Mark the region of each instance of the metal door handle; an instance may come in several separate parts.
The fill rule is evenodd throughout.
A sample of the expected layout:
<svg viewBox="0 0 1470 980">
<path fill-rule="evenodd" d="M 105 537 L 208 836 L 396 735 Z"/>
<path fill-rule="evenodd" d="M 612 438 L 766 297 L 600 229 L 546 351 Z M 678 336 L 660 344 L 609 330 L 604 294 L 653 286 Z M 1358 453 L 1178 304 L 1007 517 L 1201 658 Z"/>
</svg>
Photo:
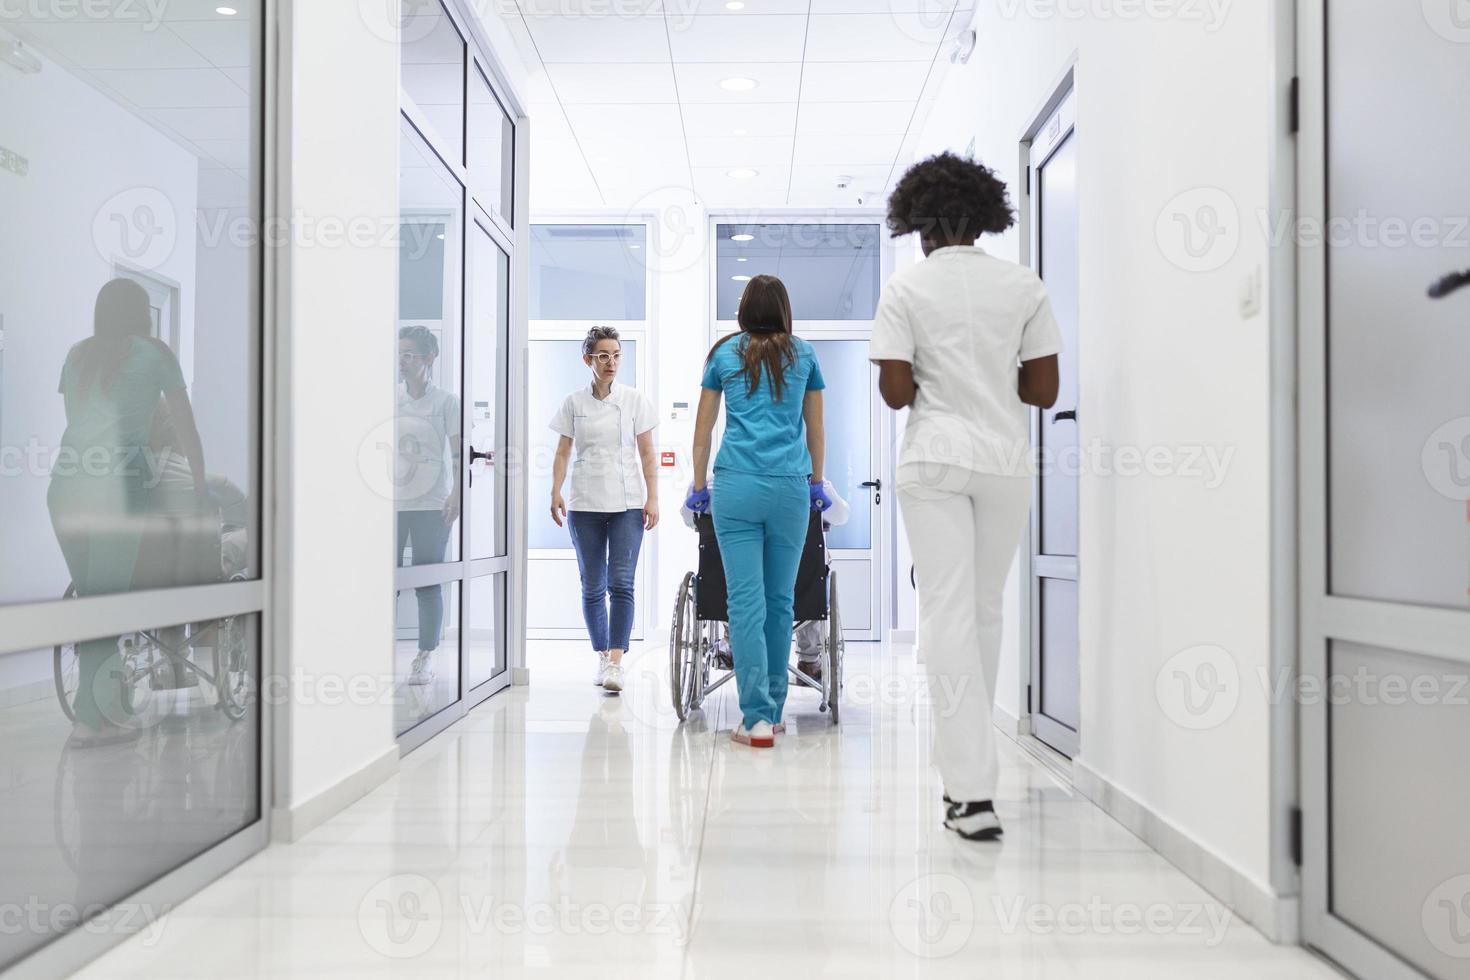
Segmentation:
<svg viewBox="0 0 1470 980">
<path fill-rule="evenodd" d="M 471 445 L 470 452 L 470 464 L 473 465 L 478 460 L 483 459 L 489 462 L 493 465 L 494 457 L 493 451 L 489 452 L 478 452 Z"/>
<path fill-rule="evenodd" d="M 1075 422 L 1077 419 L 1077 411 L 1074 409 L 1057 412 L 1052 419 L 1053 424 L 1063 421 L 1071 421 Z"/>
<path fill-rule="evenodd" d="M 1465 271 L 1452 273 L 1443 277 L 1432 284 L 1428 290 L 1428 297 L 1435 299 L 1441 299 L 1470 284 L 1470 269 Z"/>
<path fill-rule="evenodd" d="M 882 486 L 881 479 L 863 482 L 859 485 L 864 488 L 881 489 Z"/>
</svg>

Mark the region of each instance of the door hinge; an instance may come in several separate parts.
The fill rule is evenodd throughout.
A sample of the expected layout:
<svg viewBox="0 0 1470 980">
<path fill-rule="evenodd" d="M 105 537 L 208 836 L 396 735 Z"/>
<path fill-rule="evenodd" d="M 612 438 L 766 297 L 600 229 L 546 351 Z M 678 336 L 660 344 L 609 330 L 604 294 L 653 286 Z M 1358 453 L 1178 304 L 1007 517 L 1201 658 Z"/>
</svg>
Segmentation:
<svg viewBox="0 0 1470 980">
<path fill-rule="evenodd" d="M 1295 76 L 1290 80 L 1289 91 L 1289 132 L 1294 135 L 1300 132 L 1300 78 Z"/>
<path fill-rule="evenodd" d="M 1301 807 L 1292 807 L 1290 814 L 1290 849 L 1293 862 L 1297 867 L 1301 867 L 1303 863 L 1303 813 Z"/>
</svg>

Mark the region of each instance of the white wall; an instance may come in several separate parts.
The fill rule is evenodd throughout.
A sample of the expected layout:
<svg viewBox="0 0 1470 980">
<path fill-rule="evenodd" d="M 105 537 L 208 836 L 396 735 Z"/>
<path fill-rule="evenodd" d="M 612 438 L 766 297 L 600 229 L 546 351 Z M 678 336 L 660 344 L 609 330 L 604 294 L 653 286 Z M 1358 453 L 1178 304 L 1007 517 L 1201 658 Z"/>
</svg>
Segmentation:
<svg viewBox="0 0 1470 980">
<path fill-rule="evenodd" d="M 284 777 L 274 805 L 295 810 L 395 752 L 391 690 L 393 503 L 364 473 L 358 450 L 376 426 L 392 426 L 395 404 L 392 368 L 398 255 L 395 241 L 380 235 L 371 243 L 297 242 L 290 257 L 290 320 L 280 336 L 284 364 L 277 402 L 284 547 L 278 567 L 289 619 L 281 664 L 295 680 L 285 722 L 289 742 L 283 747 Z M 372 30 L 353 4 L 295 3 L 293 9 L 290 209 L 312 221 L 366 219 L 391 228 L 396 221 L 398 193 L 398 71 L 396 43 Z M 368 697 L 326 697 L 324 684 L 357 680 L 371 692 Z"/>
<path fill-rule="evenodd" d="M 967 65 L 949 68 L 919 140 L 920 155 L 975 144 L 976 155 L 1016 187 L 1019 137 L 1075 51 L 1080 168 L 1081 440 L 1122 448 L 1204 446 L 1235 454 L 1218 488 L 1190 475 L 1116 476 L 1084 472 L 1080 488 L 1081 763 L 1150 808 L 1264 890 L 1269 879 L 1267 702 L 1256 673 L 1268 664 L 1268 342 L 1266 318 L 1242 319 L 1237 300 L 1238 283 L 1249 271 L 1266 268 L 1266 243 L 1256 216 L 1267 208 L 1273 58 L 1267 11 L 1259 5 L 1226 5 L 1220 13 L 1202 5 L 1173 5 L 1186 15 L 1135 19 L 1060 16 L 1058 9 L 1120 10 L 1120 5 L 981 4 L 977 49 Z M 1179 726 L 1156 696 L 1155 679 L 1169 658 L 1201 643 L 1224 647 L 1239 671 L 1238 704 L 1223 723 L 1199 732 Z M 1199 187 L 1217 188 L 1240 212 L 1225 233 L 1239 243 L 1234 256 L 1214 271 L 1189 272 L 1170 261 L 1180 254 L 1171 239 L 1156 237 L 1156 219 L 1167 210 L 1194 217 L 1197 200 L 1175 196 Z M 1009 627 L 1001 693 L 1014 699 L 1021 656 L 1018 630 Z M 1003 257 L 1018 258 L 1018 234 L 981 244 Z M 1013 623 L 1021 609 L 1008 602 Z"/>
</svg>

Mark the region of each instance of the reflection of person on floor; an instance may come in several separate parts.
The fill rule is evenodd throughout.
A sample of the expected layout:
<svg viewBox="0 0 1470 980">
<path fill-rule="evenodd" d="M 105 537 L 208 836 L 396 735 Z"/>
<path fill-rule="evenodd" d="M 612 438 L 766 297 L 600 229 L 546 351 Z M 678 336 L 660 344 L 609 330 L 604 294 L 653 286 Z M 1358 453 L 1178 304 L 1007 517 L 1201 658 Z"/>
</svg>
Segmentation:
<svg viewBox="0 0 1470 980">
<path fill-rule="evenodd" d="M 396 563 L 401 563 L 405 547 L 412 545 L 412 566 L 444 562 L 450 534 L 460 512 L 461 407 L 457 395 L 436 386 L 430 378 L 440 349 L 436 336 L 423 325 L 402 327 L 399 336 L 399 372 L 403 385 L 398 394 L 397 413 L 395 485 L 398 493 Z M 418 648 L 407 683 L 424 686 L 434 681 L 432 654 L 439 647 L 444 615 L 443 584 L 415 588 L 418 612 Z"/>
<path fill-rule="evenodd" d="M 642 906 L 651 864 L 657 852 L 646 851 L 640 838 L 630 787 L 635 784 L 629 735 L 623 725 L 621 699 L 602 699 L 590 717 L 583 748 L 576 806 L 563 864 L 568 877 L 576 880 L 562 882 L 552 891 L 565 893 L 584 909 L 595 903 L 612 908 Z"/>
<path fill-rule="evenodd" d="M 150 427 L 161 398 L 167 403 L 189 464 L 196 507 L 208 507 L 202 448 L 179 362 L 164 344 L 149 336 L 152 324 L 148 296 L 139 284 L 119 277 L 100 290 L 94 309 L 94 334 L 71 348 L 63 366 L 59 389 L 65 403 L 66 425 L 48 489 L 48 505 L 54 530 L 78 597 L 131 590 L 148 513 Z M 128 725 L 120 685 L 104 673 L 104 665 L 118 654 L 116 637 L 78 643 L 79 680 L 75 705 L 74 746 L 88 746 L 136 738 L 137 728 Z"/>
</svg>

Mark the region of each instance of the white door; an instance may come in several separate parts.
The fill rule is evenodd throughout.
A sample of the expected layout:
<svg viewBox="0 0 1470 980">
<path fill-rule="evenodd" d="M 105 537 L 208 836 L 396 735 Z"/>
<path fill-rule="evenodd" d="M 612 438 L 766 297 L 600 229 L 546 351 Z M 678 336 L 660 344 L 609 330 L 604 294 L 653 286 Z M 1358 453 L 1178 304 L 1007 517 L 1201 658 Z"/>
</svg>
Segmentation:
<svg viewBox="0 0 1470 980">
<path fill-rule="evenodd" d="M 1078 254 L 1077 137 L 1072 113 L 1074 101 L 1069 93 L 1035 134 L 1030 146 L 1032 225 L 1034 236 L 1033 266 L 1044 280 L 1063 337 L 1058 400 L 1052 409 L 1034 412 L 1034 442 L 1042 464 L 1035 483 L 1031 546 L 1031 671 L 1027 697 L 1032 733 L 1064 755 L 1074 757 L 1079 745 L 1078 576 L 1078 389 Z"/>
<path fill-rule="evenodd" d="M 1325 229 L 1326 248 L 1303 236 L 1297 252 L 1301 278 L 1300 396 L 1301 694 L 1304 937 L 1358 976 L 1470 978 L 1470 765 L 1470 526 L 1470 288 L 1453 289 L 1470 265 L 1470 135 L 1462 102 L 1470 83 L 1470 19 L 1460 3 L 1369 3 L 1309 0 L 1300 7 L 1302 85 L 1301 210 L 1304 231 Z"/>
</svg>

